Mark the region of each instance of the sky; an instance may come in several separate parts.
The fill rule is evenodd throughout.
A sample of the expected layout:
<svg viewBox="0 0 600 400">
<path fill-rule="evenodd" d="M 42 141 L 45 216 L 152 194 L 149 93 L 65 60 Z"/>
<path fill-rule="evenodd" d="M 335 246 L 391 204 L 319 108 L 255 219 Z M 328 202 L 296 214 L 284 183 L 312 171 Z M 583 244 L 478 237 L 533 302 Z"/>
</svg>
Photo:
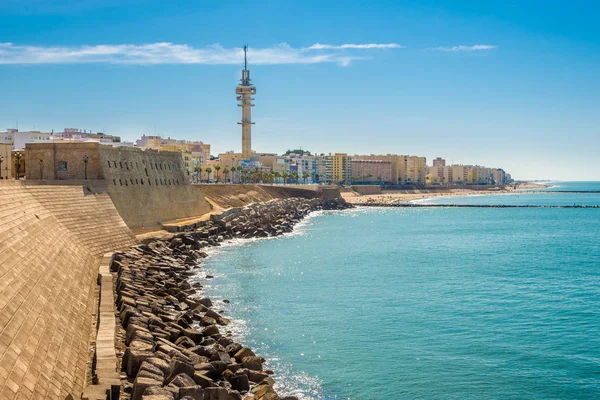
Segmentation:
<svg viewBox="0 0 600 400">
<path fill-rule="evenodd" d="M 193 1 L 129 0 L 0 0 L 0 130 L 17 127 L 21 130 L 61 130 L 66 127 L 103 131 L 133 142 L 143 134 L 210 142 L 213 154 L 241 148 L 240 108 L 236 104 L 235 93 L 243 63 L 242 47 L 247 43 L 250 74 L 257 91 L 253 116 L 253 150 L 278 153 L 299 148 L 319 153 L 344 152 L 351 154 L 405 154 L 446 158 L 448 163 L 476 164 L 503 168 L 517 179 L 600 180 L 600 26 L 597 22 L 600 5 L 597 1 L 523 0 L 354 1 L 220 0 Z"/>
</svg>

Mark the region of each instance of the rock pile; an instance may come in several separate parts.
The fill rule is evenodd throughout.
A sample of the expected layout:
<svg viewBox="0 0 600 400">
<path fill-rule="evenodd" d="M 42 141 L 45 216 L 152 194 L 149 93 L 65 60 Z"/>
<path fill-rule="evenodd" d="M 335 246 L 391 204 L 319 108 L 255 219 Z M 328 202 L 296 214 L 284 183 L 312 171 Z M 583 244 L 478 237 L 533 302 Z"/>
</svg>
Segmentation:
<svg viewBox="0 0 600 400">
<path fill-rule="evenodd" d="M 230 332 L 222 332 L 229 323 L 228 319 L 215 310 L 210 299 L 201 295 L 202 284 L 189 279 L 198 275 L 201 259 L 207 256 L 201 249 L 231 238 L 276 236 L 292 230 L 292 226 L 311 211 L 323 209 L 339 209 L 349 207 L 342 201 L 307 200 L 294 198 L 258 204 L 233 210 L 216 217 L 197 230 L 178 234 L 164 240 L 156 240 L 115 255 L 111 268 L 117 274 L 116 287 L 117 309 L 121 324 L 123 398 L 129 397 L 134 400 L 292 400 L 296 397 L 280 397 L 274 389 L 273 372 L 264 368 L 265 360 L 250 349 L 232 340 Z"/>
</svg>

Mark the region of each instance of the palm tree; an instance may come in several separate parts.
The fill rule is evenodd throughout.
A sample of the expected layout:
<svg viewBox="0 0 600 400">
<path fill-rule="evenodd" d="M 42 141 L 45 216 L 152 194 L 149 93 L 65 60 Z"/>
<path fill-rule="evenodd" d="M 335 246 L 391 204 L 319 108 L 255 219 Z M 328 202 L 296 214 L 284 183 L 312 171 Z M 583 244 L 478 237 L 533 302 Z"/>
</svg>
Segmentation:
<svg viewBox="0 0 600 400">
<path fill-rule="evenodd" d="M 225 167 L 224 169 L 224 173 L 226 182 L 227 182 L 227 175 L 228 175 L 230 171 L 229 168 Z"/>
<path fill-rule="evenodd" d="M 198 166 L 194 167 L 194 169 L 196 175 L 196 183 L 197 183 L 201 182 L 202 168 Z"/>
<path fill-rule="evenodd" d="M 207 183 L 210 179 L 210 175 L 212 171 L 212 168 L 208 167 L 204 170 L 207 172 Z"/>
<path fill-rule="evenodd" d="M 286 172 L 283 172 L 282 176 L 284 181 L 284 185 L 287 184 L 287 180 L 289 176 L 290 175 Z"/>
<path fill-rule="evenodd" d="M 276 179 L 282 178 L 281 177 L 281 173 L 278 171 L 277 171 L 273 173 L 273 177 Z"/>
<path fill-rule="evenodd" d="M 306 181 L 309 176 L 310 176 L 307 172 L 303 172 L 302 177 L 304 180 L 304 184 L 306 184 Z"/>
<path fill-rule="evenodd" d="M 296 184 L 299 184 L 299 174 L 296 172 L 294 172 L 293 175 L 294 181 L 295 179 Z"/>
<path fill-rule="evenodd" d="M 239 183 L 242 183 L 242 176 L 244 168 L 240 165 L 237 167 L 238 173 L 238 179 Z"/>
<path fill-rule="evenodd" d="M 219 171 L 221 168 L 220 164 L 215 166 L 216 176 L 216 180 L 218 183 L 219 179 Z"/>
</svg>

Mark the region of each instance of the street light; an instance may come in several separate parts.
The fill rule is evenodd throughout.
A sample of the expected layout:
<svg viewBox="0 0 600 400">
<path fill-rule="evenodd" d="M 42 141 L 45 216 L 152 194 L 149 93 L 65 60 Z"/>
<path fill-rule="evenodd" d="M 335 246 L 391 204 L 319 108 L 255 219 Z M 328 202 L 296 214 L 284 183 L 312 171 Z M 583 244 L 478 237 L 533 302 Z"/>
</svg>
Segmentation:
<svg viewBox="0 0 600 400">
<path fill-rule="evenodd" d="M 44 162 L 43 158 L 40 158 L 39 160 L 40 176 L 40 180 L 43 180 L 43 162 Z"/>
<path fill-rule="evenodd" d="M 89 159 L 90 158 L 86 155 L 83 156 L 84 168 L 84 179 L 87 180 L 87 166 Z"/>
<path fill-rule="evenodd" d="M 20 161 L 23 155 L 21 155 L 23 154 L 19 151 L 15 153 L 14 158 L 14 162 L 16 170 L 16 180 L 19 180 L 20 176 Z"/>
</svg>

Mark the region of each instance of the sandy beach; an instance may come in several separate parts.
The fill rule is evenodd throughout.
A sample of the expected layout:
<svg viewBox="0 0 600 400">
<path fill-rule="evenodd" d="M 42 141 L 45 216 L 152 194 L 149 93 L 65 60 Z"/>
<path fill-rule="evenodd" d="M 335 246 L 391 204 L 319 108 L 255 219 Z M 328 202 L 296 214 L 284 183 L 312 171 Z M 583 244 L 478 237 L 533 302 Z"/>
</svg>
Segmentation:
<svg viewBox="0 0 600 400">
<path fill-rule="evenodd" d="M 517 190 L 528 189 L 542 189 L 547 187 L 547 185 L 536 183 L 531 183 L 519 183 L 513 186 L 507 186 L 503 188 L 491 188 L 487 190 L 478 190 L 459 188 L 461 189 L 450 189 L 446 188 L 434 189 L 412 190 L 393 192 L 392 191 L 374 195 L 361 195 L 353 191 L 346 192 L 342 192 L 343 198 L 348 202 L 355 205 L 374 203 L 383 203 L 387 204 L 402 203 L 408 203 L 412 201 L 443 196 L 460 196 L 483 195 L 489 195 L 505 193 L 512 193 Z"/>
</svg>

